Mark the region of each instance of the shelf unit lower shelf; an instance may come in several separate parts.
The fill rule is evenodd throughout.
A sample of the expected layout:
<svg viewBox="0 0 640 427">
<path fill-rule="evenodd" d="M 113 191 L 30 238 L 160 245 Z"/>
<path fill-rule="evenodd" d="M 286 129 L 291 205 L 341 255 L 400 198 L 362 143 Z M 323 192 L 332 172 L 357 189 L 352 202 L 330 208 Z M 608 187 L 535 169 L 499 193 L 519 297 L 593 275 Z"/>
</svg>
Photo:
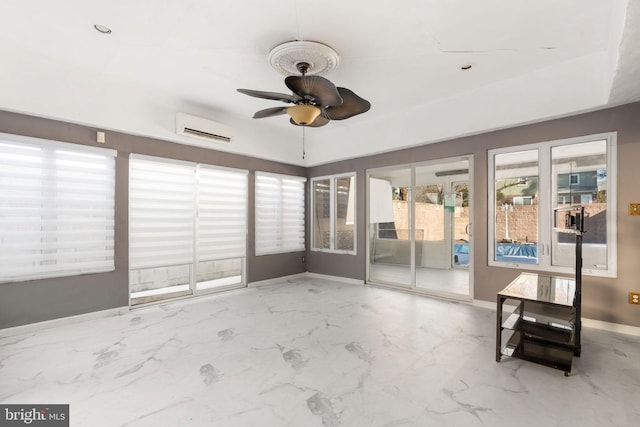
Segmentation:
<svg viewBox="0 0 640 427">
<path fill-rule="evenodd" d="M 567 372 L 571 372 L 572 361 L 574 354 L 574 349 L 573 345 L 565 345 L 554 343 L 515 330 L 508 342 L 501 348 L 501 355 L 517 358 L 561 370 Z"/>
</svg>

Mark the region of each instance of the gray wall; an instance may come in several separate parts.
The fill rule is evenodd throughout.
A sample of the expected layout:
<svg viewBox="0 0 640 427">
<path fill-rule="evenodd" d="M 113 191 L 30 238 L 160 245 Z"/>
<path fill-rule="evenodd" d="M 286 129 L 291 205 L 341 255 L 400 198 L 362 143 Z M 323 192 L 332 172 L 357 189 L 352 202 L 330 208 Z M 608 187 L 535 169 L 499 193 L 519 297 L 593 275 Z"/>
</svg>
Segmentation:
<svg viewBox="0 0 640 427">
<path fill-rule="evenodd" d="M 595 277 L 583 277 L 583 317 L 640 327 L 640 307 L 628 304 L 628 291 L 640 291 L 640 217 L 628 216 L 627 204 L 640 201 L 640 102 L 624 106 L 523 126 L 376 155 L 338 162 L 309 168 L 308 173 L 309 178 L 318 176 L 357 171 L 357 223 L 358 231 L 356 255 L 340 255 L 309 251 L 307 256 L 308 270 L 315 273 L 342 276 L 361 280 L 365 280 L 366 256 L 365 215 L 365 173 L 367 169 L 473 154 L 474 164 L 473 188 L 474 218 L 474 235 L 473 246 L 475 298 L 495 303 L 496 293 L 519 274 L 519 270 L 487 266 L 488 246 L 487 207 L 487 150 L 491 149 L 600 133 L 612 131 L 617 131 L 618 156 L 617 160 L 618 194 L 617 212 L 618 230 L 618 277 L 614 279 Z"/>
<path fill-rule="evenodd" d="M 130 153 L 137 153 L 249 170 L 249 229 L 247 267 L 247 281 L 253 282 L 305 272 L 307 267 L 299 260 L 306 252 L 299 252 L 255 257 L 254 239 L 255 231 L 254 175 L 255 170 L 299 176 L 306 176 L 306 168 L 243 156 L 114 132 L 106 132 L 106 144 L 96 144 L 96 129 L 88 127 L 7 112 L 0 111 L 0 132 L 110 148 L 118 150 L 116 161 L 115 239 L 115 271 L 106 273 L 83 275 L 79 276 L 0 284 L 0 328 L 4 328 L 107 309 L 128 306 L 128 158 Z"/>
<path fill-rule="evenodd" d="M 627 203 L 640 201 L 640 121 L 640 102 L 625 106 L 433 144 L 309 168 L 305 168 L 113 132 L 107 132 L 107 147 L 118 149 L 116 187 L 116 268 L 114 272 L 55 279 L 38 280 L 0 285 L 0 328 L 8 327 L 128 305 L 128 201 L 128 156 L 131 152 L 207 163 L 250 170 L 248 264 L 247 280 L 253 282 L 307 271 L 362 280 L 365 280 L 365 173 L 366 169 L 472 154 L 474 158 L 474 239 L 473 243 L 475 298 L 493 302 L 498 291 L 518 274 L 519 270 L 487 266 L 487 150 L 496 148 L 612 131 L 618 131 L 618 279 L 584 277 L 583 314 L 588 318 L 640 327 L 640 307 L 628 304 L 628 291 L 640 291 L 640 217 L 627 216 Z M 310 177 L 357 171 L 357 255 L 339 255 L 307 251 L 307 266 L 300 262 L 301 252 L 256 257 L 254 251 L 254 222 L 253 172 L 257 170 Z M 87 127 L 0 111 L 0 132 L 4 132 L 90 145 L 95 145 L 95 128 Z"/>
</svg>

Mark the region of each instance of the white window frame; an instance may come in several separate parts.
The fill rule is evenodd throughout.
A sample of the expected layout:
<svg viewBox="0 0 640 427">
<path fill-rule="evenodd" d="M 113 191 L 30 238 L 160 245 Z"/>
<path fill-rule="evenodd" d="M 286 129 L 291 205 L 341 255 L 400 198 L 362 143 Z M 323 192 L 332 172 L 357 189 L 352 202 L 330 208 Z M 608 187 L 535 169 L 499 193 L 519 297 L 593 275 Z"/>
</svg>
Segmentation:
<svg viewBox="0 0 640 427">
<path fill-rule="evenodd" d="M 6 216 L 0 203 L 0 255 L 11 267 L 3 268 L 0 262 L 0 283 L 6 283 L 115 271 L 115 164 L 116 150 L 31 137 L 0 133 L 0 144 L 5 145 L 7 154 L 4 172 L 11 169 L 10 153 L 17 149 L 16 156 L 22 151 L 42 154 L 38 156 L 22 156 L 27 163 L 36 167 L 21 166 L 20 176 L 27 181 L 13 183 L 16 187 L 12 188 L 12 174 L 6 174 L 6 192 L 0 196 L 7 205 Z M 87 168 L 84 182 L 76 184 L 74 176 L 78 171 L 73 165 L 81 163 Z M 82 207 L 68 205 L 63 199 L 72 199 L 76 202 L 83 201 Z M 29 174 L 29 170 L 37 170 L 45 174 L 37 179 Z M 70 222 L 82 221 L 82 226 L 70 226 Z M 70 163 L 73 169 L 65 168 L 64 163 Z M 77 161 L 78 156 L 84 156 L 82 162 Z M 37 187 L 44 182 L 48 187 Z M 88 240 L 86 233 L 93 237 Z"/>
<path fill-rule="evenodd" d="M 306 215 L 305 209 L 306 205 L 305 195 L 307 178 L 305 177 L 258 171 L 256 171 L 254 191 L 255 199 L 255 214 L 254 218 L 255 224 L 255 256 L 295 252 L 303 252 L 307 249 L 305 245 Z M 301 198 L 297 200 L 286 200 L 284 191 L 285 183 L 293 184 L 302 186 Z M 277 194 L 272 195 L 277 199 L 269 200 L 268 190 L 264 193 L 259 182 L 262 178 L 275 180 L 277 184 Z M 266 215 L 273 212 L 268 209 L 277 206 L 279 216 L 275 229 L 270 229 L 267 225 L 270 221 Z M 292 242 L 291 235 L 285 237 L 284 229 L 297 229 L 296 236 L 296 242 Z M 295 212 L 290 212 L 286 215 L 282 215 L 287 206 L 295 208 Z M 301 218 L 302 222 L 293 220 L 294 217 Z"/>
<path fill-rule="evenodd" d="M 616 217 L 617 195 L 617 132 L 604 133 L 551 141 L 488 150 L 488 265 L 498 267 L 533 270 L 557 273 L 574 274 L 574 267 L 552 265 L 551 249 L 553 238 L 553 197 L 551 170 L 551 151 L 553 147 L 602 140 L 606 140 L 607 148 L 607 208 L 606 212 L 607 228 L 607 269 L 597 269 L 583 266 L 582 275 L 617 278 L 617 224 Z M 538 150 L 539 203 L 538 214 L 538 264 L 523 264 L 496 260 L 495 247 L 495 229 L 497 213 L 495 203 L 495 155 L 522 151 Z"/>
<path fill-rule="evenodd" d="M 310 234 L 311 232 L 310 247 L 311 251 L 356 255 L 357 251 L 356 247 L 357 237 L 357 222 L 355 208 L 355 202 L 357 199 L 357 176 L 356 172 L 346 172 L 348 173 L 335 174 L 311 178 L 310 191 Z M 336 241 L 336 215 L 337 211 L 336 200 L 336 183 L 339 178 L 350 178 L 353 184 L 350 189 L 350 201 L 352 204 L 353 226 L 353 250 L 335 249 Z M 330 180 L 330 248 L 316 248 L 315 245 L 315 193 L 314 188 L 316 181 Z"/>
</svg>

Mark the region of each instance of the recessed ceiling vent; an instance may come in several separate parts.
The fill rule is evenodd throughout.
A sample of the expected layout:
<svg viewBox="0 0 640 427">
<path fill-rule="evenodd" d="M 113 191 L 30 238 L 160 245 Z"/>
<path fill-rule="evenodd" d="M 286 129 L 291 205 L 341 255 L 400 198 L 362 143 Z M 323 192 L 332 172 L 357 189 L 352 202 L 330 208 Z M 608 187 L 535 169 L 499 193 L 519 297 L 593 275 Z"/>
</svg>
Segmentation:
<svg viewBox="0 0 640 427">
<path fill-rule="evenodd" d="M 176 133 L 182 135 L 187 135 L 221 143 L 230 143 L 234 135 L 234 129 L 223 124 L 210 120 L 190 115 L 179 111 L 176 115 Z"/>
</svg>

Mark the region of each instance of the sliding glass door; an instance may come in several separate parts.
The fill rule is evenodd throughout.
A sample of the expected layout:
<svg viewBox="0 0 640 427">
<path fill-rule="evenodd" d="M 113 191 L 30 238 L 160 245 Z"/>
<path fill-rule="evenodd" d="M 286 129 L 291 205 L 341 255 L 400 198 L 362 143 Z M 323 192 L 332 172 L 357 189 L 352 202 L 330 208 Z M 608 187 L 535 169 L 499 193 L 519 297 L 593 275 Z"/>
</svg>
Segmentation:
<svg viewBox="0 0 640 427">
<path fill-rule="evenodd" d="M 244 286 L 244 276 L 246 253 L 248 171 L 137 155 L 132 155 L 130 160 L 129 243 L 130 252 L 129 273 L 131 305 L 135 305 L 220 289 Z"/>
<path fill-rule="evenodd" d="M 467 300 L 473 296 L 470 281 L 471 250 L 470 197 L 469 172 L 472 162 L 467 158 L 455 158 L 406 166 L 373 170 L 368 173 L 368 212 L 369 216 L 368 249 L 368 282 L 402 287 Z"/>
</svg>

